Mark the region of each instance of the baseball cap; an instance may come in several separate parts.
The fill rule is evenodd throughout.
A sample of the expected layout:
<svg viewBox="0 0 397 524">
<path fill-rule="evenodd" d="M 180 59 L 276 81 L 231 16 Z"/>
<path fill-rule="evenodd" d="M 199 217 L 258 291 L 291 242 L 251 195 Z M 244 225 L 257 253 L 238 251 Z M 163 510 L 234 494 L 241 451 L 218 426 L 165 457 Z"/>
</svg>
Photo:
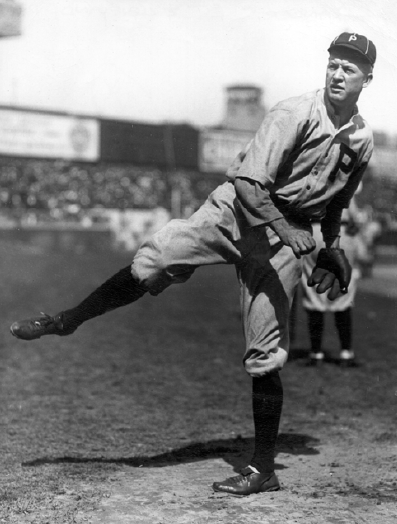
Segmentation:
<svg viewBox="0 0 397 524">
<path fill-rule="evenodd" d="M 376 60 L 376 48 L 372 41 L 365 36 L 354 33 L 344 32 L 335 38 L 332 42 L 328 50 L 329 51 L 336 47 L 343 47 L 352 49 L 356 51 L 362 55 L 373 67 Z"/>
</svg>

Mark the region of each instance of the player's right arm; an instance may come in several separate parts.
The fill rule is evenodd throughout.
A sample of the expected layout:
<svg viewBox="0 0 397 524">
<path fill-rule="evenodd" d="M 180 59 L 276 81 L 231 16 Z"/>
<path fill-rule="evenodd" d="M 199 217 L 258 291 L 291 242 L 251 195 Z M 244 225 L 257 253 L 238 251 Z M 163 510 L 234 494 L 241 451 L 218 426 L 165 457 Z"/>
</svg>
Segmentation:
<svg viewBox="0 0 397 524">
<path fill-rule="evenodd" d="M 316 247 L 316 243 L 312 235 L 311 230 L 306 229 L 302 226 L 296 224 L 285 218 L 281 218 L 269 223 L 269 227 L 278 235 L 283 243 L 291 248 L 298 259 L 303 255 L 311 253 Z"/>
<path fill-rule="evenodd" d="M 261 186 L 259 182 L 243 178 L 236 178 L 235 185 L 236 193 L 239 206 L 249 225 L 253 227 L 265 224 L 269 226 L 279 237 L 283 244 L 290 247 L 297 258 L 309 253 L 315 249 L 316 243 L 311 233 L 311 229 L 306 226 L 296 224 L 282 214 L 274 204 L 267 189 Z"/>
<path fill-rule="evenodd" d="M 238 155 L 227 174 L 229 178 L 233 178 L 235 186 L 238 204 L 248 223 L 252 227 L 263 225 L 267 225 L 276 232 L 282 242 L 291 248 L 297 258 L 314 250 L 316 245 L 309 228 L 296 224 L 286 217 L 274 204 L 270 195 L 269 188 L 274 184 L 280 167 L 288 157 L 297 143 L 302 126 L 302 118 L 298 116 L 292 111 L 282 108 L 276 108 L 269 113 L 263 122 L 248 150 Z"/>
</svg>

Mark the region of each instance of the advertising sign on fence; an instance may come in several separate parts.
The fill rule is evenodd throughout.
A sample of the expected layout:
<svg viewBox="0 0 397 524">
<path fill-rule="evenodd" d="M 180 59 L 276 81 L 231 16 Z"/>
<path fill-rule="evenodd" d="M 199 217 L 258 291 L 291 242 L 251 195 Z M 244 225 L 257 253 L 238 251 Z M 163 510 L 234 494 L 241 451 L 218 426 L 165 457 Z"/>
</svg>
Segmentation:
<svg viewBox="0 0 397 524">
<path fill-rule="evenodd" d="M 237 131 L 218 129 L 208 129 L 202 131 L 200 138 L 200 171 L 205 172 L 225 172 L 239 152 L 243 150 L 253 137 L 254 133 L 242 131 Z"/>
<path fill-rule="evenodd" d="M 57 158 L 70 160 L 97 161 L 99 157 L 99 122 L 93 118 L 84 118 L 71 116 L 3 108 L 0 108 L 0 154 L 11 156 L 17 156 L 41 158 Z"/>
</svg>

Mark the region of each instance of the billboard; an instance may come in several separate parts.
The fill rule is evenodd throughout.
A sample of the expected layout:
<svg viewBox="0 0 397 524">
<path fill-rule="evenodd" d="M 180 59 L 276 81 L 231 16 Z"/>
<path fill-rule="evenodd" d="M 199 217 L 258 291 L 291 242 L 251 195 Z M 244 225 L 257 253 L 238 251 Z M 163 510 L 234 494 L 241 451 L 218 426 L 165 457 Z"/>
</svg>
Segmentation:
<svg viewBox="0 0 397 524">
<path fill-rule="evenodd" d="M 154 124 L 104 119 L 100 119 L 101 125 L 101 160 L 108 162 L 120 162 L 141 165 L 152 165 L 168 167 L 171 159 L 178 168 L 198 169 L 198 143 L 199 130 L 187 124 Z"/>
<path fill-rule="evenodd" d="M 21 19 L 22 9 L 20 5 L 13 0 L 0 0 L 0 38 L 4 37 L 21 36 Z"/>
<path fill-rule="evenodd" d="M 254 132 L 236 131 L 217 129 L 206 129 L 202 131 L 200 138 L 200 144 L 199 167 L 201 172 L 219 172 L 224 174 L 238 153 L 242 151 L 254 136 Z"/>
<path fill-rule="evenodd" d="M 14 109 L 0 108 L 0 154 L 11 156 L 16 156 L 42 158 L 56 158 L 69 160 L 94 161 L 99 160 L 99 121 L 93 118 L 84 118 L 66 115 L 60 115 Z"/>
</svg>

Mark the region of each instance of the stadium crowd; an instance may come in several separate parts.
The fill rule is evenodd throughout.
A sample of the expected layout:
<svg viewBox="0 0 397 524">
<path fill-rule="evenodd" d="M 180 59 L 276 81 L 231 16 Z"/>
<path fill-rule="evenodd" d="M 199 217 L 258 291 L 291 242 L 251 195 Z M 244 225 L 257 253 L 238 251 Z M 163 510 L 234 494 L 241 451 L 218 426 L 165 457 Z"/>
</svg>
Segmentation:
<svg viewBox="0 0 397 524">
<path fill-rule="evenodd" d="M 176 193 L 181 216 L 187 216 L 196 210 L 215 187 L 225 179 L 221 174 L 202 173 L 180 169 L 170 172 L 155 166 L 134 166 L 130 164 L 97 164 L 79 163 L 56 160 L 39 160 L 15 159 L 2 157 L 0 161 L 0 216 L 3 220 L 12 219 L 29 223 L 45 223 L 57 221 L 74 222 L 81 222 L 89 209 L 153 209 L 161 207 L 169 210 L 173 206 L 172 201 Z M 371 220 L 380 220 L 385 227 L 397 218 L 397 184 L 391 178 L 387 179 L 372 176 L 369 170 L 364 188 L 358 199 L 359 207 L 368 211 Z"/>
<path fill-rule="evenodd" d="M 194 211 L 223 178 L 219 176 L 201 176 L 197 173 L 178 170 L 170 174 L 155 167 L 137 167 L 128 165 L 79 164 L 62 161 L 34 160 L 9 160 L 2 158 L 0 162 L 0 211 L 3 216 L 18 218 L 29 216 L 34 220 L 42 222 L 58 220 L 73 221 L 80 221 L 87 209 L 97 208 L 114 209 L 151 209 L 162 207 L 169 209 L 172 190 L 177 187 L 181 209 L 189 208 L 190 212 Z"/>
</svg>

